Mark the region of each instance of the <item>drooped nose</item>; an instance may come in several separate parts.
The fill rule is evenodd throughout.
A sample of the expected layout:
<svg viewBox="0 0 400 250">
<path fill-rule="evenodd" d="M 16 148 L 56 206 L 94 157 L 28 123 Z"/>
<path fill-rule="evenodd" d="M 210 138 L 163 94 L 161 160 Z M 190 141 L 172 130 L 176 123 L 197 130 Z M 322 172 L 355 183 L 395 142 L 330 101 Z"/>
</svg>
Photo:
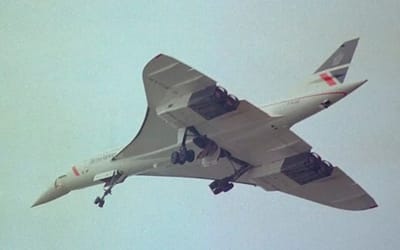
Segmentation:
<svg viewBox="0 0 400 250">
<path fill-rule="evenodd" d="M 47 190 L 47 191 L 42 194 L 32 206 L 33 207 L 43 204 L 58 198 L 70 192 L 69 191 L 65 186 L 57 187 L 54 185 Z"/>
</svg>

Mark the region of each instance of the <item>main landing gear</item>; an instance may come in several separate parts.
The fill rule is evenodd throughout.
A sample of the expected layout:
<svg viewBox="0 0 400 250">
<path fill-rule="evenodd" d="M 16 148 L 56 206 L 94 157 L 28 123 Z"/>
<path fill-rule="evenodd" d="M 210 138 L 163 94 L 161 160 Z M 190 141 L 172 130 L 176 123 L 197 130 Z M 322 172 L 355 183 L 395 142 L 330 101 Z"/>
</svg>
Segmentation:
<svg viewBox="0 0 400 250">
<path fill-rule="evenodd" d="M 184 134 L 182 142 L 180 147 L 178 151 L 174 151 L 171 155 L 171 163 L 175 165 L 176 164 L 180 164 L 182 165 L 186 162 L 193 162 L 195 158 L 195 154 L 193 150 L 188 150 L 186 147 L 186 141 L 188 135 L 194 137 L 193 142 L 195 145 L 203 150 L 196 158 L 201 158 L 203 154 L 207 155 L 208 147 L 212 144 L 216 143 L 209 139 L 205 135 L 201 135 L 195 128 L 191 126 L 186 128 Z M 245 173 L 253 167 L 252 165 L 233 156 L 225 149 L 221 148 L 219 158 L 227 157 L 233 166 L 234 172 L 233 174 L 224 178 L 213 181 L 209 186 L 213 193 L 216 195 L 222 192 L 227 192 L 231 190 L 234 186 L 233 182 L 234 182 L 238 179 Z M 237 165 L 240 167 L 237 168 L 233 165 Z"/>
<path fill-rule="evenodd" d="M 241 176 L 253 167 L 253 166 L 248 163 L 234 157 L 229 154 L 228 153 L 228 158 L 232 165 L 235 164 L 239 165 L 239 167 L 237 170 L 234 166 L 234 172 L 233 174 L 222 179 L 216 180 L 213 181 L 209 186 L 213 193 L 216 195 L 222 192 L 227 192 L 231 190 L 234 186 L 233 182 L 240 178 Z"/>
<path fill-rule="evenodd" d="M 105 181 L 104 188 L 104 192 L 102 196 L 100 198 L 99 196 L 95 198 L 94 204 L 101 208 L 103 207 L 105 202 L 105 198 L 107 195 L 111 195 L 112 188 L 116 185 L 116 184 L 121 182 L 120 179 L 122 176 L 122 172 L 118 171 L 115 171 L 115 172 L 112 177 L 111 177 L 106 180 Z"/>
<path fill-rule="evenodd" d="M 189 127 L 185 129 L 185 130 L 180 148 L 179 147 L 178 151 L 174 151 L 171 155 L 171 163 L 174 164 L 179 164 L 183 165 L 186 162 L 193 162 L 195 158 L 195 152 L 192 150 L 188 150 L 186 147 L 186 142 L 187 136 L 198 136 L 200 135 L 197 130 L 193 127 Z"/>
</svg>

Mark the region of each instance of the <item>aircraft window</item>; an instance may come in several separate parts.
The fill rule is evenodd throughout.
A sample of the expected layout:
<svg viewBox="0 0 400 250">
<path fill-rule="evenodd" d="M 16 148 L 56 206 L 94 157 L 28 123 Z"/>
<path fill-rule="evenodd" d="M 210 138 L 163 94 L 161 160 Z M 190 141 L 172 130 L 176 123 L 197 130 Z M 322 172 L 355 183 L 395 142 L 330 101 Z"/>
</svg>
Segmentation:
<svg viewBox="0 0 400 250">
<path fill-rule="evenodd" d="M 55 188 L 60 188 L 62 185 L 62 183 L 60 183 L 60 180 L 63 178 L 67 177 L 67 175 L 62 175 L 60 176 L 56 179 L 54 184 Z"/>
</svg>

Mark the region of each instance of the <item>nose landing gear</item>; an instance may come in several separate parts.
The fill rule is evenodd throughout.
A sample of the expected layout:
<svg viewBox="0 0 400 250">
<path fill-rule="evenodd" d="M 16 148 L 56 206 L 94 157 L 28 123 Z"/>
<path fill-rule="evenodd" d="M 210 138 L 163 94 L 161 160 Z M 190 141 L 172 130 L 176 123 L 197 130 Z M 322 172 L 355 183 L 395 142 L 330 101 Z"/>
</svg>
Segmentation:
<svg viewBox="0 0 400 250">
<path fill-rule="evenodd" d="M 94 204 L 101 208 L 104 206 L 105 202 L 105 198 L 107 195 L 111 195 L 112 188 L 117 184 L 123 182 L 126 178 L 126 176 L 123 176 L 122 172 L 120 171 L 114 171 L 112 176 L 104 180 L 105 181 L 104 188 L 104 192 L 102 196 L 100 198 L 99 196 L 95 198 Z"/>
<path fill-rule="evenodd" d="M 102 197 L 97 196 L 94 202 L 98 207 L 102 208 L 104 206 L 105 200 L 105 196 L 108 196 L 106 195 L 111 194 L 111 188 L 105 187 L 105 191 L 103 195 L 102 196 Z"/>
</svg>

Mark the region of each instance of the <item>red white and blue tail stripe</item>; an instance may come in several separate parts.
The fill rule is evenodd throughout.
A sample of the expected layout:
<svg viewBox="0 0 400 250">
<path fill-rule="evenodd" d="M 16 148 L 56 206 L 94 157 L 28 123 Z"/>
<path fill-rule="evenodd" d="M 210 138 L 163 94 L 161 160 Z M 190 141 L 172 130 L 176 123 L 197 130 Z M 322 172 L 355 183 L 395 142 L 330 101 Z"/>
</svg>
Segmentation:
<svg viewBox="0 0 400 250">
<path fill-rule="evenodd" d="M 344 43 L 313 73 L 318 78 L 310 83 L 322 82 L 328 86 L 334 86 L 338 84 L 342 84 L 344 81 L 350 64 L 359 40 L 357 37 L 356 39 L 350 40 Z"/>
</svg>

